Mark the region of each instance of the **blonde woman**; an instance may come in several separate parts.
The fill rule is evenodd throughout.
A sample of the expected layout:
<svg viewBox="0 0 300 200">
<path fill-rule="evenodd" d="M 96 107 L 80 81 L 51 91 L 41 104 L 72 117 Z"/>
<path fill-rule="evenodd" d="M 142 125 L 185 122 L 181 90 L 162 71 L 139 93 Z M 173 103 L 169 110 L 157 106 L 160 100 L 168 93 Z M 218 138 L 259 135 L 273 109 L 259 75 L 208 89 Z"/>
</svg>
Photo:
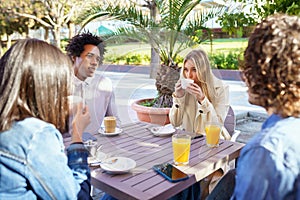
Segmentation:
<svg viewBox="0 0 300 200">
<path fill-rule="evenodd" d="M 182 87 L 181 79 L 175 84 L 175 91 L 173 94 L 173 105 L 170 111 L 170 115 L 169 115 L 171 124 L 176 127 L 180 127 L 190 132 L 194 132 L 197 134 L 205 134 L 204 127 L 205 122 L 210 121 L 217 121 L 223 124 L 226 116 L 229 105 L 229 89 L 227 85 L 224 85 L 220 79 L 216 78 L 212 72 L 207 54 L 202 50 L 192 50 L 185 58 L 181 74 L 181 78 L 192 79 L 194 82 L 189 84 L 185 90 Z M 230 139 L 230 136 L 224 127 L 221 134 L 221 138 Z"/>
<path fill-rule="evenodd" d="M 169 115 L 170 121 L 173 126 L 178 127 L 187 131 L 196 133 L 198 135 L 205 135 L 205 130 L 204 126 L 206 122 L 211 121 L 219 122 L 223 124 L 229 107 L 229 90 L 228 86 L 223 84 L 221 80 L 216 77 L 212 72 L 207 54 L 202 50 L 193 50 L 187 54 L 184 60 L 180 78 L 175 85 L 175 91 L 173 94 L 173 104 Z M 210 175 L 205 180 L 200 181 L 201 191 L 198 182 L 171 199 L 198 199 L 200 195 L 203 200 L 208 194 L 208 190 L 209 186 L 213 186 L 216 182 L 223 174 L 223 170 L 220 169 Z M 230 135 L 224 127 L 220 136 L 224 139 L 230 139 Z M 182 78 L 187 79 L 191 79 L 194 83 L 189 83 L 185 89 L 182 83 Z"/>
</svg>

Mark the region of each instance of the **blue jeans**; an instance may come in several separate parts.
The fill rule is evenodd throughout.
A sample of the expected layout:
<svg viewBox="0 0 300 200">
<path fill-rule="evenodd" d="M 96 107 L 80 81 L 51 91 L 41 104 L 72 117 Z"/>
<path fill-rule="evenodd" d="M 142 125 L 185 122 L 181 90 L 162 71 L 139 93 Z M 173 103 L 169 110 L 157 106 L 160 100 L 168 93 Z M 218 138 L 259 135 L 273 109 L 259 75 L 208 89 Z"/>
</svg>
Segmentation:
<svg viewBox="0 0 300 200">
<path fill-rule="evenodd" d="M 201 191 L 200 188 L 200 184 L 201 183 L 197 182 L 195 183 L 191 186 L 187 188 L 181 192 L 170 198 L 168 199 L 171 200 L 200 200 Z"/>
<path fill-rule="evenodd" d="M 230 199 L 233 193 L 235 186 L 235 179 L 236 171 L 234 168 L 226 173 L 218 183 L 211 193 L 210 193 L 206 199 L 207 200 L 226 200 Z"/>
<path fill-rule="evenodd" d="M 101 197 L 101 199 L 99 200 L 117 200 L 117 199 L 113 197 L 106 193 Z"/>
</svg>

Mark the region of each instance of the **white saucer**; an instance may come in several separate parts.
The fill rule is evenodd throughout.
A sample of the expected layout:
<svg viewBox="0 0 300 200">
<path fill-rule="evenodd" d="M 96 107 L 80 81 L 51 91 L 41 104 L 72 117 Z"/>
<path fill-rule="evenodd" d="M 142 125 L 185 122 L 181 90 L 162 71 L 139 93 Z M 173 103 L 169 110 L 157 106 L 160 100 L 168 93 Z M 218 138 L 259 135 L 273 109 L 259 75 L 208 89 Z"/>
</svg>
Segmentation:
<svg viewBox="0 0 300 200">
<path fill-rule="evenodd" d="M 116 127 L 115 132 L 113 133 L 107 133 L 105 132 L 105 128 L 102 127 L 97 131 L 101 134 L 107 136 L 113 136 L 118 135 L 124 130 L 121 129 Z"/>
<path fill-rule="evenodd" d="M 88 164 L 92 166 L 96 166 L 100 164 L 98 163 L 106 159 L 106 157 L 107 157 L 105 153 L 99 151 L 97 152 L 95 157 L 88 157 Z"/>
<path fill-rule="evenodd" d="M 136 162 L 133 160 L 129 158 L 125 157 L 111 157 L 107 159 L 106 158 L 105 163 L 101 163 L 100 166 L 103 170 L 110 174 L 122 174 L 130 172 L 130 170 L 134 169 L 136 166 Z M 111 164 L 109 162 L 116 159 L 117 159 L 117 161 Z"/>
<path fill-rule="evenodd" d="M 175 131 L 174 127 L 170 124 L 167 124 L 169 125 L 161 126 L 151 127 L 150 130 L 155 136 L 168 136 L 174 133 Z"/>
</svg>

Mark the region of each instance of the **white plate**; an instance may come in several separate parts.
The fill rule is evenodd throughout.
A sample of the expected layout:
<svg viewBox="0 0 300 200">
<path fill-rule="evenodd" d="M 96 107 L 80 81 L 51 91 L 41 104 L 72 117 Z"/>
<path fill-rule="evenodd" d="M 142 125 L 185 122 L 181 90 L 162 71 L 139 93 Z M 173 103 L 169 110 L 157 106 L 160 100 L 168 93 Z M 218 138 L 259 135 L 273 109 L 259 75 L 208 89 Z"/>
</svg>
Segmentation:
<svg viewBox="0 0 300 200">
<path fill-rule="evenodd" d="M 97 152 L 95 157 L 88 157 L 88 164 L 92 166 L 100 165 L 98 163 L 105 160 L 107 156 L 106 155 L 105 153 L 98 151 Z"/>
<path fill-rule="evenodd" d="M 125 157 L 111 157 L 107 159 L 106 158 L 105 163 L 101 163 L 100 166 L 102 169 L 108 173 L 113 174 L 121 174 L 128 173 L 128 172 L 136 167 L 136 162 L 133 160 L 129 158 Z M 116 159 L 117 159 L 117 161 L 111 164 L 109 164 L 110 161 Z"/>
<path fill-rule="evenodd" d="M 155 136 L 167 136 L 173 134 L 175 131 L 174 127 L 170 124 L 163 126 L 161 126 L 151 127 L 150 130 Z"/>
<path fill-rule="evenodd" d="M 119 135 L 122 131 L 122 129 L 116 127 L 115 132 L 113 133 L 107 133 L 105 132 L 105 128 L 102 127 L 97 131 L 101 134 L 107 136 L 112 136 Z"/>
</svg>

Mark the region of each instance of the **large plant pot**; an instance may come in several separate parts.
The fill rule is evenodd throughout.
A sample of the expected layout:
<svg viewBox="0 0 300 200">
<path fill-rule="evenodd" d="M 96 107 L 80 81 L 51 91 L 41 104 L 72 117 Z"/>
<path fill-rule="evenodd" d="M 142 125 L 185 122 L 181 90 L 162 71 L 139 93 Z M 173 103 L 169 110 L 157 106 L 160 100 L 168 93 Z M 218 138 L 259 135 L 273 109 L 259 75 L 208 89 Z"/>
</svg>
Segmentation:
<svg viewBox="0 0 300 200">
<path fill-rule="evenodd" d="M 165 125 L 170 123 L 169 118 L 169 114 L 170 108 L 159 108 L 149 107 L 141 105 L 142 103 L 154 99 L 140 99 L 142 100 L 137 100 L 133 102 L 131 106 L 133 110 L 134 110 L 137 112 L 137 116 L 140 121 L 161 125 Z"/>
</svg>

